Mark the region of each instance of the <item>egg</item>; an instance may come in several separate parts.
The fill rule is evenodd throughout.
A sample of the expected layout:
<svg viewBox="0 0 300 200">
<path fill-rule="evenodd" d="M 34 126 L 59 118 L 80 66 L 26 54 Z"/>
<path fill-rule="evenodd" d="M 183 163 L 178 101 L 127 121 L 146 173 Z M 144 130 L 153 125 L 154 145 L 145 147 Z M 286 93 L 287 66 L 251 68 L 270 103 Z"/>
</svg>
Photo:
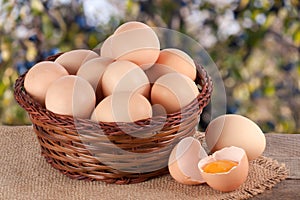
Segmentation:
<svg viewBox="0 0 300 200">
<path fill-rule="evenodd" d="M 188 77 L 182 74 L 178 73 L 167 73 L 156 80 L 152 87 L 151 92 L 151 100 L 152 104 L 160 104 L 165 108 L 167 113 L 173 113 L 178 111 L 185 106 L 186 106 L 194 100 L 196 100 L 196 98 L 199 93 L 199 91 L 195 83 Z"/>
<path fill-rule="evenodd" d="M 245 150 L 249 160 L 253 160 L 258 157 L 263 153 L 266 146 L 266 140 L 265 136 L 259 126 L 255 123 L 249 119 L 243 116 L 235 114 L 229 114 L 225 115 L 221 115 L 210 122 L 206 130 L 205 138 L 208 147 L 212 153 L 225 147 L 234 146 L 242 148 Z"/>
<path fill-rule="evenodd" d="M 176 72 L 175 70 L 165 65 L 157 64 L 157 63 L 155 64 L 150 68 L 144 71 L 148 78 L 150 82 L 150 83 L 154 83 L 158 78 L 168 73 L 172 73 Z"/>
<path fill-rule="evenodd" d="M 99 57 L 90 60 L 84 63 L 79 69 L 77 73 L 77 76 L 81 77 L 88 81 L 90 83 L 94 90 L 96 94 L 96 102 L 100 102 L 101 99 L 103 99 L 102 86 L 101 82 L 102 80 L 102 76 L 108 65 L 112 63 L 114 61 L 110 58 L 104 57 Z"/>
<path fill-rule="evenodd" d="M 214 189 L 225 192 L 229 192 L 235 190 L 241 186 L 247 179 L 249 170 L 249 165 L 246 153 L 242 148 L 232 146 L 230 147 L 226 147 L 220 150 L 215 152 L 211 155 L 200 160 L 198 164 L 199 169 L 202 177 L 207 184 Z"/>
<path fill-rule="evenodd" d="M 103 74 L 102 79 L 102 85 L 103 93 L 106 97 L 107 96 L 111 95 L 112 93 L 123 92 L 136 92 L 141 94 L 147 97 L 149 96 L 150 88 L 150 84 L 148 79 L 146 75 L 142 69 L 140 67 L 133 63 L 129 61 L 115 61 L 109 65 Z"/>
<path fill-rule="evenodd" d="M 65 68 L 60 65 L 60 64 L 49 61 L 43 61 L 34 65 L 27 73 L 25 77 L 24 83 L 24 87 L 27 93 L 31 95 L 34 100 L 35 100 L 43 106 L 45 105 L 45 98 L 47 90 L 51 83 L 61 77 L 64 76 L 68 75 L 68 73 Z"/>
<path fill-rule="evenodd" d="M 139 120 L 151 118 L 152 116 L 152 108 L 150 102 L 142 95 L 137 93 L 125 92 L 121 92 L 119 93 L 115 93 L 111 95 L 104 98 L 96 107 L 92 114 L 91 119 L 95 121 L 108 122 L 134 122 Z"/>
<path fill-rule="evenodd" d="M 58 57 L 57 58 L 55 61 L 55 62 L 60 64 L 64 67 L 65 67 L 69 74 L 72 75 L 76 75 L 77 72 L 81 65 L 85 62 L 91 59 L 99 57 L 99 55 L 93 51 L 84 49 L 78 49 L 76 50 L 72 50 L 64 53 Z"/>
<path fill-rule="evenodd" d="M 159 40 L 155 32 L 147 25 L 140 22 L 127 22 L 120 26 L 108 40 L 103 43 L 106 44 L 102 46 L 101 51 L 103 54 L 107 55 L 111 54 L 113 59 L 122 60 L 127 60 L 132 62 L 140 66 L 144 70 L 150 68 L 156 61 L 159 55 L 160 51 L 160 45 Z"/>
<path fill-rule="evenodd" d="M 173 149 L 170 155 L 168 162 L 168 168 L 171 176 L 178 182 L 183 184 L 190 185 L 200 184 L 205 182 L 201 175 L 200 170 L 199 172 L 198 165 L 199 161 L 207 156 L 207 154 L 203 148 L 198 140 L 192 137 L 186 137 L 179 142 Z"/>
<path fill-rule="evenodd" d="M 192 58 L 186 53 L 185 52 L 178 49 L 172 48 L 169 48 L 161 50 L 158 58 L 156 62 L 157 64 L 164 65 L 174 70 L 187 76 L 193 80 L 197 79 L 196 78 L 196 74 L 197 72 L 195 64 Z"/>
<path fill-rule="evenodd" d="M 112 49 L 111 40 L 112 42 L 112 36 L 109 36 L 102 44 L 101 48 L 100 49 L 100 55 L 103 57 L 113 58 Z"/>
<path fill-rule="evenodd" d="M 119 26 L 114 32 L 114 34 L 118 34 L 128 31 L 138 29 L 145 29 L 149 28 L 149 26 L 141 22 L 135 21 L 130 21 L 128 22 L 127 22 Z"/>
<path fill-rule="evenodd" d="M 53 82 L 50 86 L 47 91 L 45 100 L 47 109 L 55 113 L 59 114 L 72 116 L 78 118 L 89 118 L 94 109 L 96 100 L 95 93 L 92 86 L 84 79 L 80 77 L 72 75 L 68 75 L 60 78 Z"/>
</svg>

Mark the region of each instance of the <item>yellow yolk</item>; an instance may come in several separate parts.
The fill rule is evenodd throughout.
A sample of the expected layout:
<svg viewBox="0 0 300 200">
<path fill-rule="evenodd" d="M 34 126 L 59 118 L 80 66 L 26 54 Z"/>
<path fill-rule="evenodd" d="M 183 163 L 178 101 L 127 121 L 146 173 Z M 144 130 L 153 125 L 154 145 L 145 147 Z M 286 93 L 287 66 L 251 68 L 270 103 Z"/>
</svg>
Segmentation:
<svg viewBox="0 0 300 200">
<path fill-rule="evenodd" d="M 227 172 L 233 168 L 233 167 L 238 165 L 238 163 L 233 161 L 225 160 L 218 160 L 220 161 L 215 161 L 208 164 L 203 167 L 204 172 L 209 173 L 220 173 Z"/>
</svg>

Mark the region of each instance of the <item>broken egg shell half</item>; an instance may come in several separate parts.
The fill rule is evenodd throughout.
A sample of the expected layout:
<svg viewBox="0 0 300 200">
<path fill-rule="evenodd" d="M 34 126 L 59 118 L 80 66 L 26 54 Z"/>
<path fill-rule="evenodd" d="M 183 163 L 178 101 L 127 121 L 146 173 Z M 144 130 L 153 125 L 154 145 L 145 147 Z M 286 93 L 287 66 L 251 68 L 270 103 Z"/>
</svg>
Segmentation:
<svg viewBox="0 0 300 200">
<path fill-rule="evenodd" d="M 233 146 L 227 147 L 222 149 L 203 159 L 198 163 L 198 167 L 200 171 L 201 175 L 208 185 L 214 189 L 224 192 L 229 192 L 234 190 L 240 187 L 246 180 L 248 175 L 249 167 L 248 159 L 246 153 L 242 148 Z M 220 173 L 208 173 L 203 170 L 204 167 L 210 163 L 221 160 L 225 160 L 237 162 L 237 166 L 232 167 L 229 171 Z"/>
<path fill-rule="evenodd" d="M 200 173 L 197 165 L 201 159 L 207 157 L 207 154 L 198 140 L 192 137 L 187 137 L 183 139 L 175 146 L 170 155 L 168 163 L 169 172 L 174 179 L 180 183 L 188 185 L 193 185 L 200 184 L 205 182 Z"/>
</svg>

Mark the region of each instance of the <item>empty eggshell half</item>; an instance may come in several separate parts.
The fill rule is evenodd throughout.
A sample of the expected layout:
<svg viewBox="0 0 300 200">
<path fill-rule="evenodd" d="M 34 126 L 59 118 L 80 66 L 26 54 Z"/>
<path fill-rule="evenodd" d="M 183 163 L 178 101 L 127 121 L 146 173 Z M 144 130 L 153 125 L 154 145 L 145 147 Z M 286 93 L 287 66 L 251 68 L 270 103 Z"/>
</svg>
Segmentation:
<svg viewBox="0 0 300 200">
<path fill-rule="evenodd" d="M 207 156 L 207 154 L 203 148 L 198 140 L 192 137 L 186 137 L 179 142 L 174 148 L 171 153 L 168 161 L 168 165 L 169 171 L 171 175 L 174 179 L 180 183 L 190 185 L 200 184 L 205 182 L 200 173 L 198 166 L 199 161 Z"/>
<path fill-rule="evenodd" d="M 90 60 L 84 63 L 79 69 L 77 73 L 77 76 L 81 77 L 88 81 L 91 85 L 96 93 L 97 102 L 101 102 L 100 101 L 103 97 L 101 79 L 102 81 L 102 76 L 108 65 L 112 63 L 114 61 L 110 58 L 104 57 L 99 57 Z"/>
<path fill-rule="evenodd" d="M 193 82 L 196 78 L 196 74 L 197 72 L 195 64 L 192 58 L 186 53 L 185 52 L 178 49 L 172 48 L 169 48 L 161 50 L 158 58 L 156 62 L 157 64 L 164 65 L 174 70 L 187 76 L 193 80 Z"/>
<path fill-rule="evenodd" d="M 215 152 L 215 153 L 205 158 L 201 159 L 199 163 L 198 162 L 198 167 L 201 173 L 201 175 L 208 185 L 214 189 L 225 192 L 233 191 L 242 185 L 246 181 L 248 174 L 249 169 L 249 165 L 246 153 L 242 148 L 231 146 L 232 147 L 227 147 Z M 209 173 L 204 170 L 206 166 L 217 161 L 233 162 L 237 164 L 228 169 L 228 171 L 222 172 L 209 172 Z M 216 166 L 215 164 L 214 168 L 219 168 L 223 169 L 223 166 Z M 211 169 L 214 170 L 219 170 L 217 169 Z"/>
<path fill-rule="evenodd" d="M 72 50 L 64 53 L 58 57 L 55 61 L 57 63 L 61 64 L 62 66 L 66 68 L 70 75 L 75 75 L 82 64 L 91 59 L 99 57 L 99 55 L 93 51 L 84 49 L 78 49 L 76 50 Z"/>
</svg>

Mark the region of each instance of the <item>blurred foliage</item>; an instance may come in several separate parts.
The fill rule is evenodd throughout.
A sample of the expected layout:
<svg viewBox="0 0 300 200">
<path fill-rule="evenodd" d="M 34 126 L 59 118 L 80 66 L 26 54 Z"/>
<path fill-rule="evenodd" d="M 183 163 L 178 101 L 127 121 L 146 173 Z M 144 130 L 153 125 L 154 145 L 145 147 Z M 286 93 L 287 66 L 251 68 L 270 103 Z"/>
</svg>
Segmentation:
<svg viewBox="0 0 300 200">
<path fill-rule="evenodd" d="M 134 20 L 142 21 L 152 26 L 165 27 L 185 33 L 198 41 L 208 52 L 219 68 L 225 84 L 227 96 L 227 112 L 242 114 L 257 122 L 265 132 L 277 132 L 300 133 L 300 63 L 299 59 L 300 47 L 300 4 L 298 0 L 240 0 L 139 0 L 128 0 L 124 1 L 112 0 L 103 0 L 99 8 L 99 1 L 88 0 L 84 1 L 54 0 L 49 1 L 29 0 L 25 1 L 13 0 L 0 0 L 0 78 L 0 116 L 2 124 L 30 124 L 25 112 L 13 100 L 13 85 L 16 78 L 36 63 L 55 53 L 68 50 L 82 48 L 92 49 L 114 31 L 117 26 L 125 21 Z"/>
</svg>

